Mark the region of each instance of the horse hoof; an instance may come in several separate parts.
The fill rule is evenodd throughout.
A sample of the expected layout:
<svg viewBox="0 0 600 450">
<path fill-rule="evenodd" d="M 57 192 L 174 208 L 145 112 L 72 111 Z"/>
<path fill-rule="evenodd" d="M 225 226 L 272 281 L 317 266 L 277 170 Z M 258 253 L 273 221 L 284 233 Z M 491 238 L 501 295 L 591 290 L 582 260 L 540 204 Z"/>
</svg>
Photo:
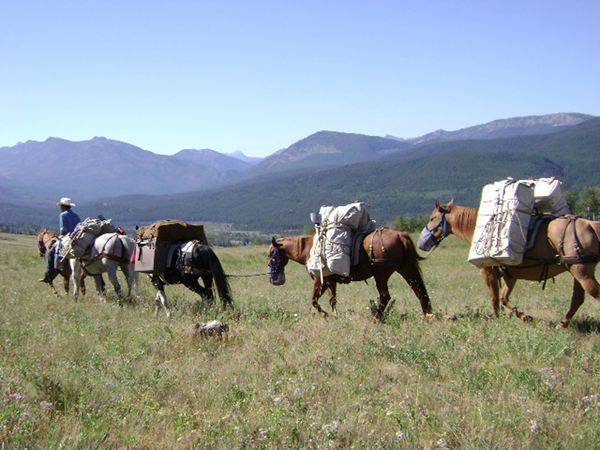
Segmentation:
<svg viewBox="0 0 600 450">
<path fill-rule="evenodd" d="M 555 326 L 556 331 L 557 330 L 566 330 L 568 326 L 568 324 L 567 324 L 562 323 L 562 322 Z"/>
<path fill-rule="evenodd" d="M 523 319 L 522 317 L 523 322 L 529 323 L 533 322 L 533 317 L 529 315 L 525 315 L 524 317 L 523 315 Z"/>
<path fill-rule="evenodd" d="M 425 322 L 426 321 L 430 323 L 435 321 L 436 319 L 435 315 L 432 313 L 428 313 L 424 315 Z"/>
</svg>

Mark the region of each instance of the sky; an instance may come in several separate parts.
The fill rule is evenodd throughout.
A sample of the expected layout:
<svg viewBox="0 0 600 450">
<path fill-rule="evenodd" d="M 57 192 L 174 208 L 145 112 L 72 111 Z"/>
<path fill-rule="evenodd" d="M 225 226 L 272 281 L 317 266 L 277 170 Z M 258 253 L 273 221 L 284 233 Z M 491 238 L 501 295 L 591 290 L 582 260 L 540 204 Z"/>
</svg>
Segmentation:
<svg viewBox="0 0 600 450">
<path fill-rule="evenodd" d="M 505 118 L 566 112 L 600 115 L 600 1 L 596 0 L 301 0 L 117 0 L 0 0 L 0 147 L 55 137 L 79 142 L 99 136 L 129 143 L 158 154 L 173 154 L 183 149 L 211 149 L 225 154 L 240 150 L 248 156 L 265 157 L 321 130 L 380 136 L 415 137 L 440 129 L 452 131 Z"/>
</svg>

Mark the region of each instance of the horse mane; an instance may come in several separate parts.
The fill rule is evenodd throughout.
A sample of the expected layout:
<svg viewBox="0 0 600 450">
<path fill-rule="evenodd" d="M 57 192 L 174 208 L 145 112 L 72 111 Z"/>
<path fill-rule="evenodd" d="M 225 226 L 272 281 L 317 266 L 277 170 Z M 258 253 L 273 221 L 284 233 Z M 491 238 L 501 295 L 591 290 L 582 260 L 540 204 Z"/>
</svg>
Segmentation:
<svg viewBox="0 0 600 450">
<path fill-rule="evenodd" d="M 466 207 L 455 207 L 455 209 L 458 209 L 457 213 L 457 225 L 462 229 L 470 229 L 475 227 L 477 219 L 478 213 L 478 208 Z"/>
<path fill-rule="evenodd" d="M 278 242 L 279 245 L 286 243 L 285 248 L 288 258 L 295 261 L 300 262 L 303 264 L 306 263 L 300 261 L 305 250 L 309 244 L 308 245 L 308 241 L 313 237 L 310 235 L 304 235 L 300 236 L 292 236 L 281 238 Z"/>
<path fill-rule="evenodd" d="M 458 206 L 454 206 L 451 211 L 452 215 L 454 218 L 454 222 L 452 226 L 454 230 L 454 234 L 462 234 L 467 242 L 471 241 L 476 225 L 479 209 L 477 208 Z"/>
<path fill-rule="evenodd" d="M 312 236 L 302 235 L 304 236 L 294 236 L 290 238 L 292 241 L 291 255 L 287 255 L 292 259 L 296 259 L 300 258 L 304 251 L 306 247 L 307 239 Z"/>
</svg>

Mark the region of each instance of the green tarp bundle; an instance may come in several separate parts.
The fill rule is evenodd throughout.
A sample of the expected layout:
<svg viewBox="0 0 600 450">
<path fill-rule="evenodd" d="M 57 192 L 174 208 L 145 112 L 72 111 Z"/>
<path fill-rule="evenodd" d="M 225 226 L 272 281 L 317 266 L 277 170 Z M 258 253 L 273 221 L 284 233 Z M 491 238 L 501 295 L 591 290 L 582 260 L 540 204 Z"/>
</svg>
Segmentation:
<svg viewBox="0 0 600 450">
<path fill-rule="evenodd" d="M 196 240 L 206 244 L 208 243 L 204 230 L 203 225 L 197 225 L 177 220 L 162 220 L 145 227 L 139 227 L 137 230 L 137 236 L 143 240 L 148 240 L 154 238 L 172 242 L 183 241 L 191 241 Z"/>
</svg>

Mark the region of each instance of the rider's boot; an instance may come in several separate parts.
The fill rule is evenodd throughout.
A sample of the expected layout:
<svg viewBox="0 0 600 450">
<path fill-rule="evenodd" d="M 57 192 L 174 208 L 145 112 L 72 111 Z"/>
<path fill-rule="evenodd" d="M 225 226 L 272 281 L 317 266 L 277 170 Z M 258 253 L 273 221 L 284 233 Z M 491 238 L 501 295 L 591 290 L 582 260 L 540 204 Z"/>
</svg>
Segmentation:
<svg viewBox="0 0 600 450">
<path fill-rule="evenodd" d="M 48 273 L 45 273 L 43 278 L 42 278 L 37 281 L 42 282 L 49 283 L 51 281 L 49 276 Z"/>
<path fill-rule="evenodd" d="M 53 278 L 53 276 L 56 271 L 56 269 L 53 269 L 51 273 L 46 272 L 43 278 L 38 280 L 40 282 L 51 283 Z"/>
</svg>

